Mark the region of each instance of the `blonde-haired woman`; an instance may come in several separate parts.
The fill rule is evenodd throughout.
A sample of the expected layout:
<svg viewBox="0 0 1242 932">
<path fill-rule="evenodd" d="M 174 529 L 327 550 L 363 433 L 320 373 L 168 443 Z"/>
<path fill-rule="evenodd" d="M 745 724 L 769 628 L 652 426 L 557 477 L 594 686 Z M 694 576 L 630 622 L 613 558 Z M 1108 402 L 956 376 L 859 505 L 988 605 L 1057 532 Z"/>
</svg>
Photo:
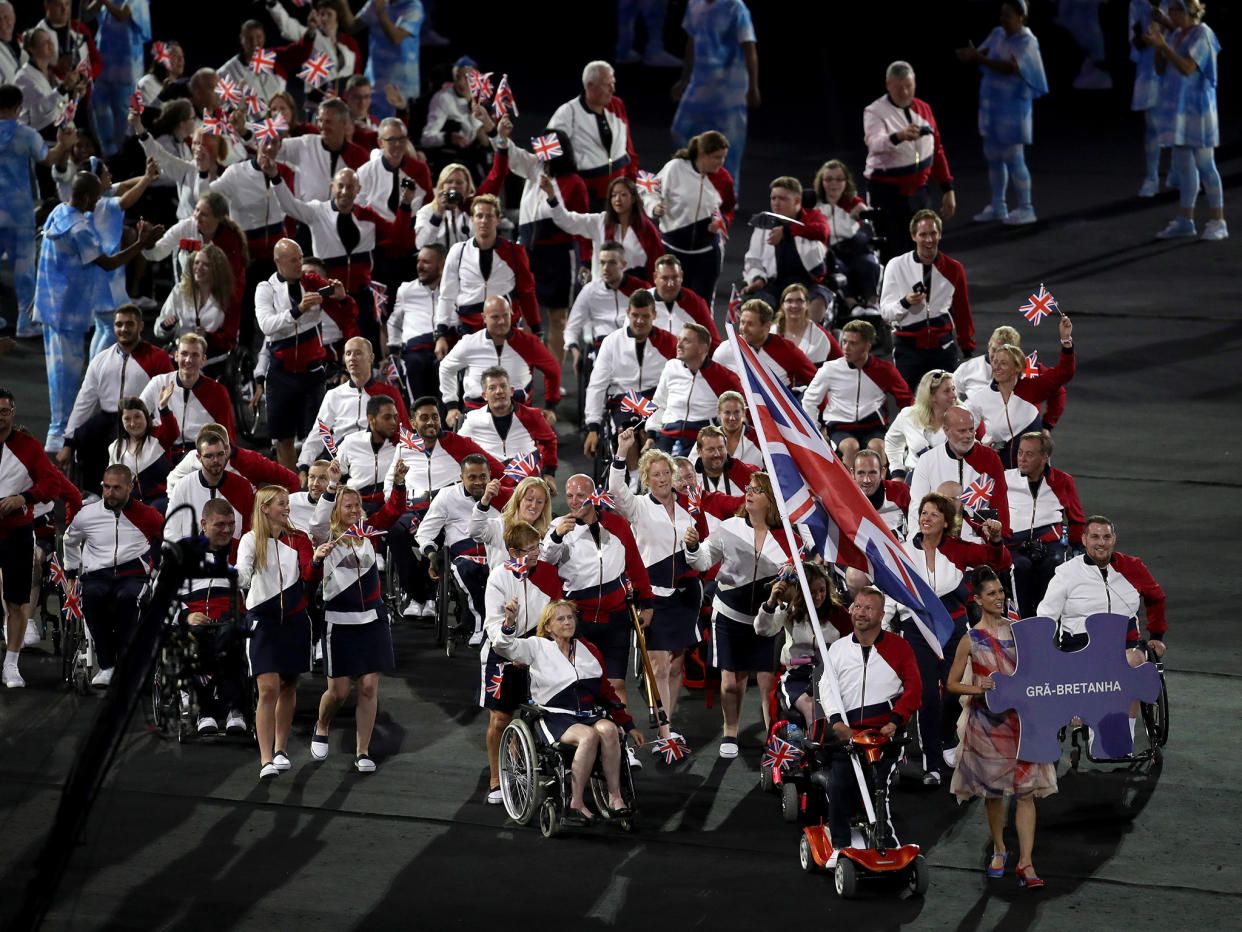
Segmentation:
<svg viewBox="0 0 1242 932">
<path fill-rule="evenodd" d="M 335 545 L 330 542 L 312 550 L 310 538 L 289 523 L 289 494 L 283 487 L 271 485 L 262 487 L 255 496 L 251 530 L 244 534 L 238 546 L 237 565 L 239 584 L 246 591 L 246 622 L 251 635 L 248 641 L 248 664 L 259 689 L 255 723 L 261 759 L 260 779 L 271 779 L 291 767 L 286 748 L 291 729 L 299 674 L 311 670 L 311 631 L 305 584 L 318 578 L 322 571 L 322 561 Z"/>
<path fill-rule="evenodd" d="M 885 454 L 893 479 L 903 479 L 913 471 L 919 457 L 929 449 L 945 442 L 944 417 L 948 409 L 957 403 L 954 376 L 946 370 L 933 369 L 923 374 L 916 391 L 914 404 L 900 410 L 885 435 Z"/>
<path fill-rule="evenodd" d="M 687 561 L 702 573 L 720 563 L 712 616 L 712 664 L 721 670 L 723 733 L 718 756 L 727 759 L 737 758 L 740 712 L 750 674 L 755 672 L 761 696 L 765 736 L 771 726 L 767 697 L 771 694 L 777 666 L 775 636 L 759 636 L 753 626 L 757 615 L 782 567 L 800 558 L 798 541 L 787 540 L 768 475 L 762 471 L 751 474 L 743 502 L 735 516 L 722 522 L 706 538 L 693 526 L 685 534 Z"/>
<path fill-rule="evenodd" d="M 515 599 L 505 605 L 505 620 L 492 644 L 497 653 L 513 662 L 528 664 L 531 698 L 547 710 L 542 723 L 553 740 L 576 748 L 572 764 L 572 793 L 566 821 L 572 824 L 593 824 L 596 816 L 585 805 L 584 791 L 597 757 L 601 760 L 609 795 L 606 817 L 625 818 L 631 815 L 620 792 L 620 744 L 616 726 L 626 729 L 637 748 L 645 742 L 622 705 L 603 714 L 599 706 L 620 702 L 607 677 L 602 656 L 589 641 L 575 638 L 577 615 L 575 603 L 568 600 L 550 601 L 541 614 L 535 637 L 519 638 L 515 635 L 518 608 Z"/>
<path fill-rule="evenodd" d="M 179 284 L 168 295 L 154 329 L 155 335 L 161 339 L 179 339 L 184 333 L 195 332 L 202 336 L 216 332 L 225 321 L 224 311 L 230 300 L 234 282 L 232 269 L 227 256 L 219 247 L 209 243 L 203 246 L 186 266 Z"/>
<path fill-rule="evenodd" d="M 309 749 L 314 760 L 326 759 L 329 749 L 329 727 L 334 716 L 349 695 L 352 680 L 357 678 L 355 768 L 361 773 L 373 773 L 377 766 L 368 751 L 375 723 L 380 675 L 395 666 L 389 621 L 383 599 L 375 549 L 370 538 L 348 533 L 366 518 L 360 491 L 339 485 L 342 471 L 338 460 L 331 461 L 328 487 L 317 502 L 310 531 L 313 541 L 334 545 L 323 560 L 324 638 L 324 660 L 327 685 L 319 705 L 318 718 Z M 377 531 L 388 531 L 406 510 L 405 477 L 408 467 L 398 458 L 394 465 L 394 486 L 385 505 L 369 517 L 369 524 Z"/>
<path fill-rule="evenodd" d="M 436 242 L 448 248 L 475 235 L 470 213 L 470 204 L 476 193 L 476 187 L 469 169 L 460 163 L 450 163 L 443 168 L 438 176 L 433 199 L 418 210 L 415 216 L 415 242 L 416 250 Z"/>
<path fill-rule="evenodd" d="M 618 438 L 616 455 L 608 474 L 608 491 L 613 495 L 618 512 L 630 523 L 655 596 L 653 616 L 644 633 L 656 684 L 668 719 L 672 722 L 682 682 L 684 652 L 699 642 L 698 619 L 704 593 L 698 571 L 687 562 L 683 539 L 688 529 L 694 527 L 704 537 L 708 530 L 701 507 L 692 514 L 690 502 L 673 488 L 675 465 L 670 454 L 652 448 L 641 455 L 638 465 L 639 482 L 648 494 L 639 496 L 632 492 L 627 481 L 626 458 L 636 442 L 634 429 L 623 430 Z M 667 725 L 660 725 L 659 737 L 685 740 Z"/>
<path fill-rule="evenodd" d="M 514 525 L 521 522 L 530 523 L 543 538 L 551 523 L 551 494 L 546 482 L 539 477 L 527 477 L 511 488 L 494 479 L 490 481 L 476 506 L 471 512 L 467 530 L 471 538 L 486 546 L 487 565 L 492 568 L 502 565 L 509 555 L 504 539 Z M 488 514 L 493 507 L 501 509 L 499 516 Z"/>
</svg>

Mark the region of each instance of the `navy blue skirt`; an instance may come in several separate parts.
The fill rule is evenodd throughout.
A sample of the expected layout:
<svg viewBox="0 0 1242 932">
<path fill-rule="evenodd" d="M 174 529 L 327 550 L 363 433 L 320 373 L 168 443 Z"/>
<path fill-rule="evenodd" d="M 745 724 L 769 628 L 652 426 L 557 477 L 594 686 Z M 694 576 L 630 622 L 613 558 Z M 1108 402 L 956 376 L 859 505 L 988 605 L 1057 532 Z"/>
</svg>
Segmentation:
<svg viewBox="0 0 1242 932">
<path fill-rule="evenodd" d="M 698 620 L 701 604 L 701 585 L 695 579 L 685 591 L 678 591 L 669 596 L 656 598 L 652 621 L 644 632 L 648 650 L 669 651 L 685 650 L 694 646 L 699 642 Z"/>
<path fill-rule="evenodd" d="M 269 673 L 276 673 L 286 678 L 311 671 L 312 661 L 311 627 L 308 613 L 304 609 L 280 619 L 262 618 L 249 611 L 246 617 L 247 628 L 251 631 L 247 652 L 250 676 L 256 676 Z"/>
<path fill-rule="evenodd" d="M 324 642 L 325 675 L 331 678 L 344 677 L 356 677 L 372 673 L 383 673 L 391 671 L 396 665 L 389 625 L 385 614 L 381 613 L 377 619 L 363 624 L 342 624 L 328 622 Z"/>
<path fill-rule="evenodd" d="M 756 634 L 752 625 L 735 621 L 717 613 L 712 614 L 712 665 L 721 670 L 759 672 L 774 672 L 777 668 L 776 635 L 763 637 Z"/>
</svg>

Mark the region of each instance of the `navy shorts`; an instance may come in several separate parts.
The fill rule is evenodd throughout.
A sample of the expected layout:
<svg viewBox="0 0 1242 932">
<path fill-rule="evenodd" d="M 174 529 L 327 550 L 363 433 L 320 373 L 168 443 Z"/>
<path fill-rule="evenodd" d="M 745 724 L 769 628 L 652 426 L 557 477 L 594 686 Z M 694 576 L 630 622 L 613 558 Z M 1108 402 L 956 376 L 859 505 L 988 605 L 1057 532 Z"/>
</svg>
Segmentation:
<svg viewBox="0 0 1242 932">
<path fill-rule="evenodd" d="M 809 663 L 788 667 L 781 677 L 779 689 L 781 701 L 785 710 L 796 711 L 796 702 L 803 695 L 813 695 L 813 681 L 812 674 L 814 665 Z"/>
<path fill-rule="evenodd" d="M 260 618 L 250 611 L 246 616 L 247 627 L 252 632 L 247 650 L 250 675 L 255 676 L 274 672 L 286 679 L 311 670 L 312 660 L 311 630 L 309 616 L 304 609 L 281 619 Z"/>
<path fill-rule="evenodd" d="M 529 699 L 529 669 L 524 665 L 520 665 L 507 661 L 493 651 L 490 645 L 484 644 L 481 663 L 481 680 L 479 706 L 510 714 Z"/>
<path fill-rule="evenodd" d="M 760 636 L 756 634 L 752 625 L 735 621 L 716 613 L 712 617 L 712 666 L 725 671 L 774 672 L 777 668 L 776 636 Z"/>
<path fill-rule="evenodd" d="M 0 571 L 3 575 L 3 600 L 11 604 L 24 604 L 29 601 L 34 563 L 34 532 L 30 524 L 6 530 L 0 538 Z"/>
<path fill-rule="evenodd" d="M 628 608 L 611 614 L 607 623 L 583 623 L 580 614 L 577 629 L 577 636 L 589 641 L 598 649 L 604 660 L 606 675 L 608 679 L 625 679 L 628 668 L 630 641 L 633 625 Z"/>
<path fill-rule="evenodd" d="M 289 372 L 274 364 L 268 372 L 266 384 L 267 417 L 272 439 L 278 440 L 304 437 L 312 427 L 325 391 L 325 373 L 321 366 L 303 373 Z"/>
<path fill-rule="evenodd" d="M 386 614 L 382 610 L 376 620 L 362 624 L 327 623 L 324 639 L 324 652 L 325 674 L 328 678 L 345 677 L 356 677 L 372 673 L 382 673 L 390 671 L 396 666 L 390 630 Z"/>
<path fill-rule="evenodd" d="M 571 304 L 571 290 L 576 270 L 576 243 L 540 244 L 529 250 L 530 269 L 535 283 L 536 298 L 542 308 L 568 308 Z"/>
<path fill-rule="evenodd" d="M 699 642 L 698 620 L 701 603 L 702 586 L 697 579 L 693 579 L 686 588 L 666 597 L 656 597 L 652 622 L 644 631 L 647 650 L 676 651 L 691 648 Z"/>
</svg>

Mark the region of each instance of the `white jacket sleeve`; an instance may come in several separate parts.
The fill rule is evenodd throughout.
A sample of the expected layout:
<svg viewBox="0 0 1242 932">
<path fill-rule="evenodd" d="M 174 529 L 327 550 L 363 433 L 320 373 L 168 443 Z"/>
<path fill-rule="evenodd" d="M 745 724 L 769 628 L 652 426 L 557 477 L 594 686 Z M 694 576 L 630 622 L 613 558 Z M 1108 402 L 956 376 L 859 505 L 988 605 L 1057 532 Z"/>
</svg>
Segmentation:
<svg viewBox="0 0 1242 932">
<path fill-rule="evenodd" d="M 828 380 L 827 361 L 819 369 L 804 393 L 802 400 L 802 407 L 807 416 L 817 425 L 821 424 L 820 407 L 827 394 Z"/>
<path fill-rule="evenodd" d="M 335 498 L 333 494 L 325 491 L 321 496 L 314 509 L 312 519 L 308 533 L 313 543 L 317 546 L 326 542 L 331 539 L 331 513 L 335 503 Z"/>
<path fill-rule="evenodd" d="M 723 547 L 718 537 L 710 536 L 700 540 L 699 546 L 692 551 L 688 546 L 684 548 L 687 561 L 692 567 L 702 572 L 706 572 L 723 558 Z"/>
</svg>

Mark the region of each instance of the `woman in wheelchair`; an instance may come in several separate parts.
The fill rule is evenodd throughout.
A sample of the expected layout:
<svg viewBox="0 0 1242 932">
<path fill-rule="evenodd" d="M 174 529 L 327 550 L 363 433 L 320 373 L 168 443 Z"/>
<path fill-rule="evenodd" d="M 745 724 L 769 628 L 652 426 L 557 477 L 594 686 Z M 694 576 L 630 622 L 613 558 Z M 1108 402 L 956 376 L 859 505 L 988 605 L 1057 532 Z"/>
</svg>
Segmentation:
<svg viewBox="0 0 1242 932">
<path fill-rule="evenodd" d="M 315 760 L 325 760 L 329 751 L 329 730 L 332 719 L 349 695 L 353 678 L 357 680 L 355 769 L 368 774 L 377 769 L 368 751 L 376 717 L 380 676 L 396 664 L 374 547 L 368 533 L 362 495 L 355 489 L 339 486 L 342 471 L 338 459 L 330 463 L 328 487 L 316 505 L 309 535 L 315 543 L 335 545 L 322 559 L 324 564 L 323 596 L 325 621 L 324 658 L 327 686 L 320 700 L 318 720 L 311 739 L 310 752 Z M 394 464 L 392 490 L 385 505 L 368 518 L 371 525 L 382 532 L 392 527 L 406 509 L 405 464 L 398 456 Z"/>
<path fill-rule="evenodd" d="M 1020 849 L 1015 868 L 1020 885 L 1036 888 L 1045 885 L 1032 868 L 1032 854 L 1035 826 L 1035 798 L 1051 795 L 1057 791 L 1055 763 L 1033 763 L 1017 760 L 1020 726 L 1017 712 L 1012 709 L 998 715 L 988 711 L 983 695 L 995 686 L 992 673 L 1012 674 L 1016 667 L 1016 647 L 1005 611 L 1005 591 L 996 573 L 988 566 L 980 566 L 973 575 L 973 599 L 981 609 L 981 620 L 960 640 L 946 684 L 948 691 L 969 698 L 959 754 L 950 789 L 961 802 L 982 796 L 993 841 L 993 855 L 987 870 L 987 877 L 1003 877 L 1008 856 L 1003 836 L 1006 817 L 1006 797 L 1013 795 L 1017 802 L 1015 819 Z"/>
<path fill-rule="evenodd" d="M 134 498 L 163 512 L 167 509 L 167 477 L 173 466 L 169 453 L 179 434 L 177 418 L 166 406 L 175 388 L 175 382 L 169 382 L 161 392 L 158 401 L 162 422 L 157 426 L 153 424 L 152 414 L 140 398 L 131 395 L 122 401 L 118 417 L 118 438 L 108 449 L 109 465 L 121 464 L 129 467 L 134 477 Z"/>
<path fill-rule="evenodd" d="M 642 748 L 644 738 L 624 709 L 605 674 L 603 659 L 596 648 L 587 641 L 574 638 L 578 616 L 573 601 L 555 599 L 544 608 L 534 637 L 520 639 L 515 635 L 518 609 L 515 599 L 505 605 L 505 621 L 493 643 L 496 652 L 512 661 L 528 664 L 532 700 L 544 708 L 543 725 L 554 741 L 576 747 L 572 765 L 572 793 L 566 821 L 591 825 L 595 818 L 584 802 L 584 792 L 597 757 L 601 762 L 607 786 L 610 815 L 623 818 L 630 814 L 621 795 L 619 727 L 626 729 L 636 748 Z"/>
</svg>

